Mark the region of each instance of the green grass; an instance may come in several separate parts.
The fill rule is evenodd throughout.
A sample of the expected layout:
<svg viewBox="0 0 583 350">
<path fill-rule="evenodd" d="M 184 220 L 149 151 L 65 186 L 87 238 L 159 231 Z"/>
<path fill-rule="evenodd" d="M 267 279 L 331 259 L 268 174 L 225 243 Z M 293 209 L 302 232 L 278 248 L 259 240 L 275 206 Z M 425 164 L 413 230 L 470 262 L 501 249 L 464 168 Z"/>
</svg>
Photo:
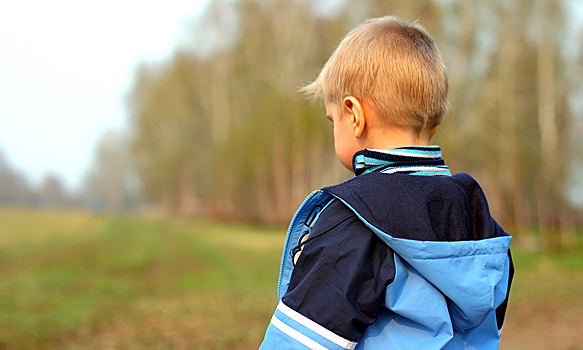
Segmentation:
<svg viewBox="0 0 583 350">
<path fill-rule="evenodd" d="M 257 347 L 276 302 L 276 286 L 280 252 L 284 230 L 272 230 L 199 222 L 145 219 L 141 218 L 113 218 L 93 217 L 84 213 L 62 213 L 3 211 L 0 215 L 3 224 L 0 235 L 0 348 L 17 349 L 58 348 L 150 348 L 249 349 Z"/>
<path fill-rule="evenodd" d="M 572 247 L 567 250 L 559 254 L 550 254 L 531 252 L 513 252 L 513 256 L 517 271 L 515 281 L 512 290 L 512 298 L 516 297 L 519 301 L 536 301 L 561 302 L 583 306 L 583 254 L 583 247 Z"/>
<path fill-rule="evenodd" d="M 280 257 L 285 229 L 271 229 L 197 221 L 135 217 L 109 218 L 82 212 L 33 211 L 1 209 L 0 217 L 0 349 L 257 349 L 276 304 L 276 288 Z M 528 347 L 533 350 L 547 338 L 554 342 L 548 348 L 560 348 L 548 333 L 538 327 L 542 311 L 553 327 L 563 318 L 570 334 L 578 335 L 579 315 L 583 313 L 583 249 L 574 248 L 559 255 L 513 251 L 517 272 L 512 291 L 507 321 L 502 348 L 513 349 L 527 338 L 538 340 Z M 583 339 L 576 338 L 572 344 L 582 343 Z"/>
</svg>

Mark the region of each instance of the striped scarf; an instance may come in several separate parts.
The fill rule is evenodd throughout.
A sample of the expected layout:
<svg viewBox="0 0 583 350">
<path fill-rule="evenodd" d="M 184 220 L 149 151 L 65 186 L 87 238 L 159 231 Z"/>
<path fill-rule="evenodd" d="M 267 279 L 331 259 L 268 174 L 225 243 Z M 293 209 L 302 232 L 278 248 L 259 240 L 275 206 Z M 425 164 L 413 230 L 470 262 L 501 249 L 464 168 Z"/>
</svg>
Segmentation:
<svg viewBox="0 0 583 350">
<path fill-rule="evenodd" d="M 353 165 L 356 176 L 372 172 L 393 173 L 402 173 L 412 175 L 434 176 L 437 175 L 451 175 L 449 168 L 441 157 L 441 150 L 439 146 L 434 145 L 430 146 L 412 146 L 386 150 L 368 149 L 363 150 L 356 153 L 353 158 Z"/>
</svg>

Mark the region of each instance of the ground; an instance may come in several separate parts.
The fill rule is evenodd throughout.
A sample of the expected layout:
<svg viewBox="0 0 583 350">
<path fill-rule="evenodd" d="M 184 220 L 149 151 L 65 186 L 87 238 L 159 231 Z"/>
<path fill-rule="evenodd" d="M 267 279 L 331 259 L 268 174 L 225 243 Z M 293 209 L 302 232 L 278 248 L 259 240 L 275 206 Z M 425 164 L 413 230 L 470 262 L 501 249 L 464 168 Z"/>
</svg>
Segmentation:
<svg viewBox="0 0 583 350">
<path fill-rule="evenodd" d="M 225 349 L 239 350 L 257 349 L 276 304 L 276 287 L 280 256 L 285 230 L 187 220 L 137 217 L 109 217 L 83 212 L 0 209 L 0 345 L 0 349 Z M 559 254 L 549 255 L 538 252 L 514 252 L 516 272 L 500 349 L 551 349 L 583 350 L 583 292 L 583 249 L 573 248 Z"/>
</svg>

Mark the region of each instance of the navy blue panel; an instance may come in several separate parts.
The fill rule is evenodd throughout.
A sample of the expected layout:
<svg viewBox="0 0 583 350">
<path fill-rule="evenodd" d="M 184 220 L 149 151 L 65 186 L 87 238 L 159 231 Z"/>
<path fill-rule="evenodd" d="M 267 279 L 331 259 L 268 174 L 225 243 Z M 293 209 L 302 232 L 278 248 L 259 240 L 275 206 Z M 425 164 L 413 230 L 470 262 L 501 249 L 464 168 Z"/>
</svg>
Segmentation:
<svg viewBox="0 0 583 350">
<path fill-rule="evenodd" d="M 468 174 L 458 174 L 451 176 L 413 176 L 402 174 L 371 173 L 358 176 L 340 185 L 325 188 L 323 189 L 344 200 L 370 223 L 393 237 L 429 241 L 455 241 L 478 240 L 508 235 L 491 217 L 486 199 L 482 190 L 476 181 Z"/>
<path fill-rule="evenodd" d="M 511 286 L 515 271 L 511 254 L 511 252 L 509 249 L 508 256 L 510 261 L 509 276 L 506 297 L 502 304 L 499 305 L 496 309 L 496 318 L 497 322 L 498 330 L 501 330 L 503 325 L 504 320 L 508 304 L 509 295 Z"/>
<path fill-rule="evenodd" d="M 282 301 L 289 307 L 340 336 L 353 341 L 358 341 L 369 325 L 374 323 L 384 301 L 386 288 L 394 279 L 395 271 L 393 251 L 385 244 L 356 217 L 354 213 L 338 200 L 334 200 L 321 214 L 311 230 L 310 237 L 303 245 L 301 254 L 292 275 L 287 293 L 283 296 Z"/>
</svg>

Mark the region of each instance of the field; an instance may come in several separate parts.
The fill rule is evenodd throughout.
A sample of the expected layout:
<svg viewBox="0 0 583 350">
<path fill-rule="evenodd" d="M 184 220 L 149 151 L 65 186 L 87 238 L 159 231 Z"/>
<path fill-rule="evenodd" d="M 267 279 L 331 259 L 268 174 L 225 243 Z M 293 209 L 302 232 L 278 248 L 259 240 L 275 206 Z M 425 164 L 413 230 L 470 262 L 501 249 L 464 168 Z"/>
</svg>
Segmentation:
<svg viewBox="0 0 583 350">
<path fill-rule="evenodd" d="M 257 349 L 276 303 L 276 286 L 284 229 L 270 229 L 187 220 L 134 217 L 105 217 L 83 212 L 37 211 L 0 209 L 0 349 Z M 556 256 L 514 251 L 517 272 L 502 340 L 501 349 L 583 349 L 583 249 L 574 249 Z"/>
</svg>

